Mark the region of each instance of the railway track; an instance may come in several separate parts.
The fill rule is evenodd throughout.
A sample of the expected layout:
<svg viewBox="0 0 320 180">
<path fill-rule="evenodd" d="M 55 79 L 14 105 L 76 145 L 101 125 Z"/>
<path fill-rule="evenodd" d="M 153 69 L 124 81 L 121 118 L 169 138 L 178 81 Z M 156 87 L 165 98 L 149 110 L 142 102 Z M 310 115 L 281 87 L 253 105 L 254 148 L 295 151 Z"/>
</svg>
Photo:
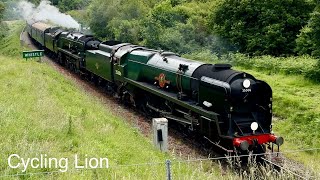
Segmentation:
<svg viewBox="0 0 320 180">
<path fill-rule="evenodd" d="M 315 178 L 314 174 L 304 167 L 300 166 L 297 166 L 296 162 L 291 161 L 283 156 L 282 154 L 278 153 L 274 154 L 269 154 L 269 156 L 262 158 L 261 158 L 267 166 L 269 166 L 273 169 L 281 173 L 289 175 L 288 176 L 288 178 L 291 178 L 305 180 L 315 179 Z"/>
</svg>

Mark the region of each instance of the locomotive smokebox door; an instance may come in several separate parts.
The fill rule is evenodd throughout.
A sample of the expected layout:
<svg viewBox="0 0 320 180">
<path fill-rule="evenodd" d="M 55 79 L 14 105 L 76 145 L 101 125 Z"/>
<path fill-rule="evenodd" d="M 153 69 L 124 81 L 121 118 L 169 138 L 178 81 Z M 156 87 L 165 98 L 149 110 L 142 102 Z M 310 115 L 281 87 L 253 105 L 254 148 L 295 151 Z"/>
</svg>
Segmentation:
<svg viewBox="0 0 320 180">
<path fill-rule="evenodd" d="M 153 118 L 152 123 L 153 121 L 153 141 L 156 148 L 161 150 L 163 152 L 167 152 L 168 150 L 168 120 L 165 118 Z"/>
</svg>

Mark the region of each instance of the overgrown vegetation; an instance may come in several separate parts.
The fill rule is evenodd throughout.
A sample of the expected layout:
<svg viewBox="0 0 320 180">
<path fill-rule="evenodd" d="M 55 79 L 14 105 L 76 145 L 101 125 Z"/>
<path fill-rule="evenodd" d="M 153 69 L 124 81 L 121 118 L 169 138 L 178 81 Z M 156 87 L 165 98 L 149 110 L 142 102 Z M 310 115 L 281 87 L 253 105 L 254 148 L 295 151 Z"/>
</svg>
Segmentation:
<svg viewBox="0 0 320 180">
<path fill-rule="evenodd" d="M 295 50 L 301 55 L 302 54 L 310 54 L 314 56 L 319 58 L 320 56 L 320 40 L 319 42 L 320 36 L 320 6 L 318 1 L 317 6 L 317 7 L 316 7 L 311 15 L 311 17 L 309 20 L 307 25 L 302 29 L 301 28 L 301 32 L 296 41 L 297 42 L 297 46 Z"/>
<path fill-rule="evenodd" d="M 281 73 L 287 75 L 300 75 L 306 78 L 315 82 L 320 82 L 320 64 L 318 60 L 307 55 L 305 56 L 293 57 L 295 56 L 283 58 L 285 57 L 260 56 L 250 57 L 243 54 L 238 53 L 236 54 L 232 54 L 224 55 L 221 59 L 236 66 L 242 67 L 246 69 L 253 69 L 264 72 L 268 74 Z"/>
<path fill-rule="evenodd" d="M 312 52 L 311 47 L 303 48 L 308 50 L 299 51 L 300 42 L 307 41 L 296 39 L 300 32 L 306 32 L 300 29 L 309 22 L 308 28 L 319 26 L 313 21 L 316 21 L 317 11 L 312 14 L 310 20 L 310 14 L 315 7 L 316 2 L 305 0 L 300 0 L 294 1 L 288 0 L 282 1 L 278 0 L 268 1 L 222 0 L 224 1 L 210 0 L 205 1 L 195 0 L 162 0 L 157 2 L 150 0 L 134 0 L 129 2 L 125 2 L 121 0 L 112 1 L 93 0 L 89 7 L 89 24 L 95 34 L 104 39 L 115 39 L 132 43 L 144 45 L 148 47 L 173 51 L 179 53 L 187 53 L 206 49 L 214 53 L 224 54 L 230 51 L 239 51 L 251 55 L 273 55 L 277 56 L 301 54 L 307 54 Z M 320 33 L 312 33 L 316 35 Z"/>
<path fill-rule="evenodd" d="M 83 9 L 89 5 L 91 1 L 92 0 L 55 0 L 53 3 L 53 4 L 58 6 L 61 11 L 64 12 L 72 10 L 79 10 Z"/>
<path fill-rule="evenodd" d="M 7 28 L 6 35 L 2 40 L 0 44 L 0 55 L 11 56 L 20 56 L 23 48 L 21 48 L 20 41 L 20 34 L 25 25 L 25 22 L 23 21 L 13 21 L 6 23 Z"/>
<path fill-rule="evenodd" d="M 2 2 L 0 2 L 0 40 L 2 40 L 5 36 L 8 29 L 5 23 L 2 22 L 3 18 L 3 16 L 5 9 L 5 4 Z"/>
<path fill-rule="evenodd" d="M 313 3 L 310 3 L 304 0 L 270 0 L 266 1 L 244 0 L 226 0 L 218 6 L 213 13 L 209 22 L 212 30 L 227 40 L 232 44 L 238 47 L 241 52 L 256 55 L 261 55 L 266 54 L 278 56 L 292 54 L 295 47 L 295 40 L 300 28 L 306 24 L 309 18 L 309 13 L 311 13 L 313 8 Z"/>
<path fill-rule="evenodd" d="M 180 0 L 171 0 L 153 1 L 147 0 L 121 1 L 123 0 L 113 1 L 93 0 L 89 8 L 89 24 L 95 34 L 104 39 L 116 39 L 121 41 L 144 45 L 151 48 L 167 50 L 179 53 L 186 53 L 198 50 L 207 49 L 212 51 L 221 53 L 231 49 L 232 47 L 227 45 L 223 40 L 211 33 L 207 26 L 207 18 L 210 12 L 209 9 L 212 9 L 218 1 L 213 0 L 209 1 L 190 0 L 186 1 Z"/>
<path fill-rule="evenodd" d="M 99 37 L 106 40 L 114 39 L 135 44 L 145 45 L 151 48 L 173 51 L 182 54 L 198 51 L 207 50 L 220 55 L 231 52 L 239 52 L 251 55 L 266 55 L 281 56 L 302 55 L 307 54 L 318 57 L 320 44 L 317 40 L 319 35 L 319 3 L 315 0 L 283 0 L 260 1 L 248 0 L 162 0 L 158 1 L 152 0 L 134 0 L 130 1 L 118 0 L 109 1 L 99 0 L 54 0 L 50 1 L 63 12 L 67 12 L 77 17 L 80 22 L 86 26 L 89 25 L 93 33 Z M 14 6 L 12 2 L 16 2 L 18 0 L 3 0 L 10 9 L 6 14 L 7 19 L 16 17 L 12 10 Z M 28 0 L 38 5 L 39 0 Z"/>
</svg>

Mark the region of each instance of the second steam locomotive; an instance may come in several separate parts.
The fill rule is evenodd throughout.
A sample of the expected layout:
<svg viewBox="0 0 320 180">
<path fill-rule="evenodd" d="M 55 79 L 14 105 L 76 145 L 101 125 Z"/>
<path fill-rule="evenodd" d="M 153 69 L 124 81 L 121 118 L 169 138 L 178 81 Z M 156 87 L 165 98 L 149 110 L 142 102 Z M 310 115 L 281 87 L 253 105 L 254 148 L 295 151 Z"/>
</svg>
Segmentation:
<svg viewBox="0 0 320 180">
<path fill-rule="evenodd" d="M 35 41 L 61 64 L 67 67 L 76 73 L 93 81 L 123 100 L 125 103 L 129 103 L 145 111 L 152 112 L 154 116 L 163 117 L 181 124 L 186 127 L 203 135 L 212 142 L 228 152 L 247 152 L 252 151 L 260 153 L 265 151 L 266 145 L 275 145 L 280 146 L 283 142 L 283 138 L 275 136 L 272 132 L 272 91 L 269 85 L 247 73 L 233 70 L 229 64 L 208 64 L 183 58 L 174 53 L 150 49 L 132 44 L 115 41 L 102 42 L 94 37 L 77 32 L 72 32 L 40 22 L 27 24 L 27 32 Z"/>
</svg>

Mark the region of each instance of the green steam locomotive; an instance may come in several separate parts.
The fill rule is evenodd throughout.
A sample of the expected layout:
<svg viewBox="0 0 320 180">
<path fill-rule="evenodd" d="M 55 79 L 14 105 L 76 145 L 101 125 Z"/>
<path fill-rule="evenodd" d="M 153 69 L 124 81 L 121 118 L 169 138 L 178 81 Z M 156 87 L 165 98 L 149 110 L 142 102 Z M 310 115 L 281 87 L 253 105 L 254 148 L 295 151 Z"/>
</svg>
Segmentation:
<svg viewBox="0 0 320 180">
<path fill-rule="evenodd" d="M 72 71 L 104 87 L 108 93 L 114 94 L 123 101 L 132 105 L 155 116 L 168 118 L 169 122 L 175 121 L 192 131 L 196 131 L 204 136 L 214 144 L 229 152 L 265 152 L 266 146 L 275 144 L 279 147 L 283 142 L 283 138 L 275 136 L 272 132 L 272 91 L 269 85 L 247 73 L 233 70 L 229 64 L 208 64 L 183 58 L 174 53 L 150 49 L 128 43 L 123 43 L 116 41 L 109 41 L 103 42 L 93 37 L 77 32 L 72 32 L 40 22 L 27 24 L 27 32 L 34 41 L 58 62 Z"/>
</svg>

